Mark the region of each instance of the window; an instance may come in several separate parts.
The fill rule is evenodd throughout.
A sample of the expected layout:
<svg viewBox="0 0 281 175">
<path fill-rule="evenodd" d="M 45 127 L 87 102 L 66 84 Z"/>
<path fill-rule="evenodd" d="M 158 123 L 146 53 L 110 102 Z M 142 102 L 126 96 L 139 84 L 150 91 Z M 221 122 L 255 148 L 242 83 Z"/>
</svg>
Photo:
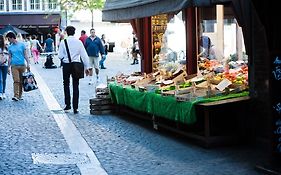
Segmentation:
<svg viewBox="0 0 281 175">
<path fill-rule="evenodd" d="M 5 0 L 0 0 L 0 11 L 5 11 Z"/>
<path fill-rule="evenodd" d="M 46 2 L 45 0 L 46 4 L 45 8 L 51 10 L 56 10 L 58 6 L 56 5 L 58 4 L 57 0 L 46 0 Z"/>
<path fill-rule="evenodd" d="M 41 8 L 40 3 L 41 5 L 40 0 L 30 0 L 30 10 L 41 10 Z"/>
<path fill-rule="evenodd" d="M 11 9 L 14 11 L 22 11 L 23 9 L 23 0 L 12 0 Z"/>
</svg>

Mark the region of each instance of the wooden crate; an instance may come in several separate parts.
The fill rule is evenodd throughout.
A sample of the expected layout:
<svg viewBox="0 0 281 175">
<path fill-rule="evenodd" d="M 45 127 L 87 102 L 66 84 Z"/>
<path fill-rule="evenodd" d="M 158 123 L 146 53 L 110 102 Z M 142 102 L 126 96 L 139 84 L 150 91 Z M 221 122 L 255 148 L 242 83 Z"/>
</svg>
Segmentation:
<svg viewBox="0 0 281 175">
<path fill-rule="evenodd" d="M 95 115 L 102 115 L 109 114 L 113 111 L 111 110 L 106 110 L 100 111 L 90 110 L 90 114 Z"/>
<path fill-rule="evenodd" d="M 102 105 L 91 104 L 90 107 L 91 110 L 101 110 L 99 111 L 104 110 L 110 110 L 114 107 L 113 106 L 112 104 L 108 104 Z"/>
<path fill-rule="evenodd" d="M 112 102 L 110 98 L 103 99 L 99 98 L 93 98 L 89 100 L 90 105 L 102 105 L 111 104 Z"/>
<path fill-rule="evenodd" d="M 114 107 L 110 98 L 93 98 L 89 100 L 90 104 L 90 114 L 95 115 L 99 115 L 111 113 L 113 108 Z"/>
</svg>

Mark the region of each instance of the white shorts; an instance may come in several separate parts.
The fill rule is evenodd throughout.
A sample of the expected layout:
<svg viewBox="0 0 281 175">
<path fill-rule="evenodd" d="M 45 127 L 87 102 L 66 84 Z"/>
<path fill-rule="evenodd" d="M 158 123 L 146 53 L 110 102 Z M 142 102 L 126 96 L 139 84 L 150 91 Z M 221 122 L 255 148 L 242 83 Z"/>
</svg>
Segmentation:
<svg viewBox="0 0 281 175">
<path fill-rule="evenodd" d="M 99 57 L 93 57 L 89 56 L 89 60 L 90 66 L 96 69 L 99 69 Z"/>
</svg>

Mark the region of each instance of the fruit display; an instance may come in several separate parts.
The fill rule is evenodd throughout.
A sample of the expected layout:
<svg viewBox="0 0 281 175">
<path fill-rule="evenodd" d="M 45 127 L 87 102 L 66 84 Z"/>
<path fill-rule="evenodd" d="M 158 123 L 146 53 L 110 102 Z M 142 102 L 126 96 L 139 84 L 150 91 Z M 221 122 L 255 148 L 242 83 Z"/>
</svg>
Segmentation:
<svg viewBox="0 0 281 175">
<path fill-rule="evenodd" d="M 217 96 L 240 92 L 248 89 L 248 67 L 245 62 L 241 61 L 234 62 L 234 61 L 224 63 L 214 60 L 200 59 L 198 64 L 199 68 L 198 74 L 193 76 L 187 76 L 186 70 L 186 66 L 178 64 L 172 63 L 168 63 L 160 65 L 155 72 L 148 74 L 143 73 L 139 72 L 135 72 L 130 75 L 125 75 L 121 73 L 115 77 L 115 82 L 122 84 L 125 86 L 127 85 L 138 90 L 142 92 L 150 92 L 160 94 L 163 96 L 174 96 L 177 101 L 189 101 L 198 99 L 203 98 L 208 98 L 213 96 Z M 156 59 L 159 59 L 159 55 L 155 55 Z"/>
<path fill-rule="evenodd" d="M 214 75 L 211 81 L 214 84 L 219 84 L 222 80 L 226 78 L 227 79 L 232 82 L 233 85 L 236 86 L 242 85 L 247 86 L 248 86 L 248 67 L 246 66 L 241 66 L 243 67 L 238 67 L 234 69 L 230 69 L 228 72 L 218 73 Z"/>
</svg>

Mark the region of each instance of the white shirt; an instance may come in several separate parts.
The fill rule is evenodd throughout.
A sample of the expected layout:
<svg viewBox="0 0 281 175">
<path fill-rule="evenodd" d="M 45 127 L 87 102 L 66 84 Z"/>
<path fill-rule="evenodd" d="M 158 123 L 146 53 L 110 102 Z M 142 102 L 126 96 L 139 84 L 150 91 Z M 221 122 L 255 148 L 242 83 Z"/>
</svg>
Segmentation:
<svg viewBox="0 0 281 175">
<path fill-rule="evenodd" d="M 71 59 L 72 62 L 80 62 L 80 58 L 81 58 L 83 62 L 86 69 L 87 69 L 91 68 L 89 64 L 89 58 L 85 49 L 82 42 L 74 37 L 75 36 L 70 36 L 66 39 L 67 41 Z M 60 43 L 58 55 L 59 59 L 60 59 L 65 63 L 69 63 L 69 61 L 65 45 L 65 41 L 63 39 Z"/>
</svg>

